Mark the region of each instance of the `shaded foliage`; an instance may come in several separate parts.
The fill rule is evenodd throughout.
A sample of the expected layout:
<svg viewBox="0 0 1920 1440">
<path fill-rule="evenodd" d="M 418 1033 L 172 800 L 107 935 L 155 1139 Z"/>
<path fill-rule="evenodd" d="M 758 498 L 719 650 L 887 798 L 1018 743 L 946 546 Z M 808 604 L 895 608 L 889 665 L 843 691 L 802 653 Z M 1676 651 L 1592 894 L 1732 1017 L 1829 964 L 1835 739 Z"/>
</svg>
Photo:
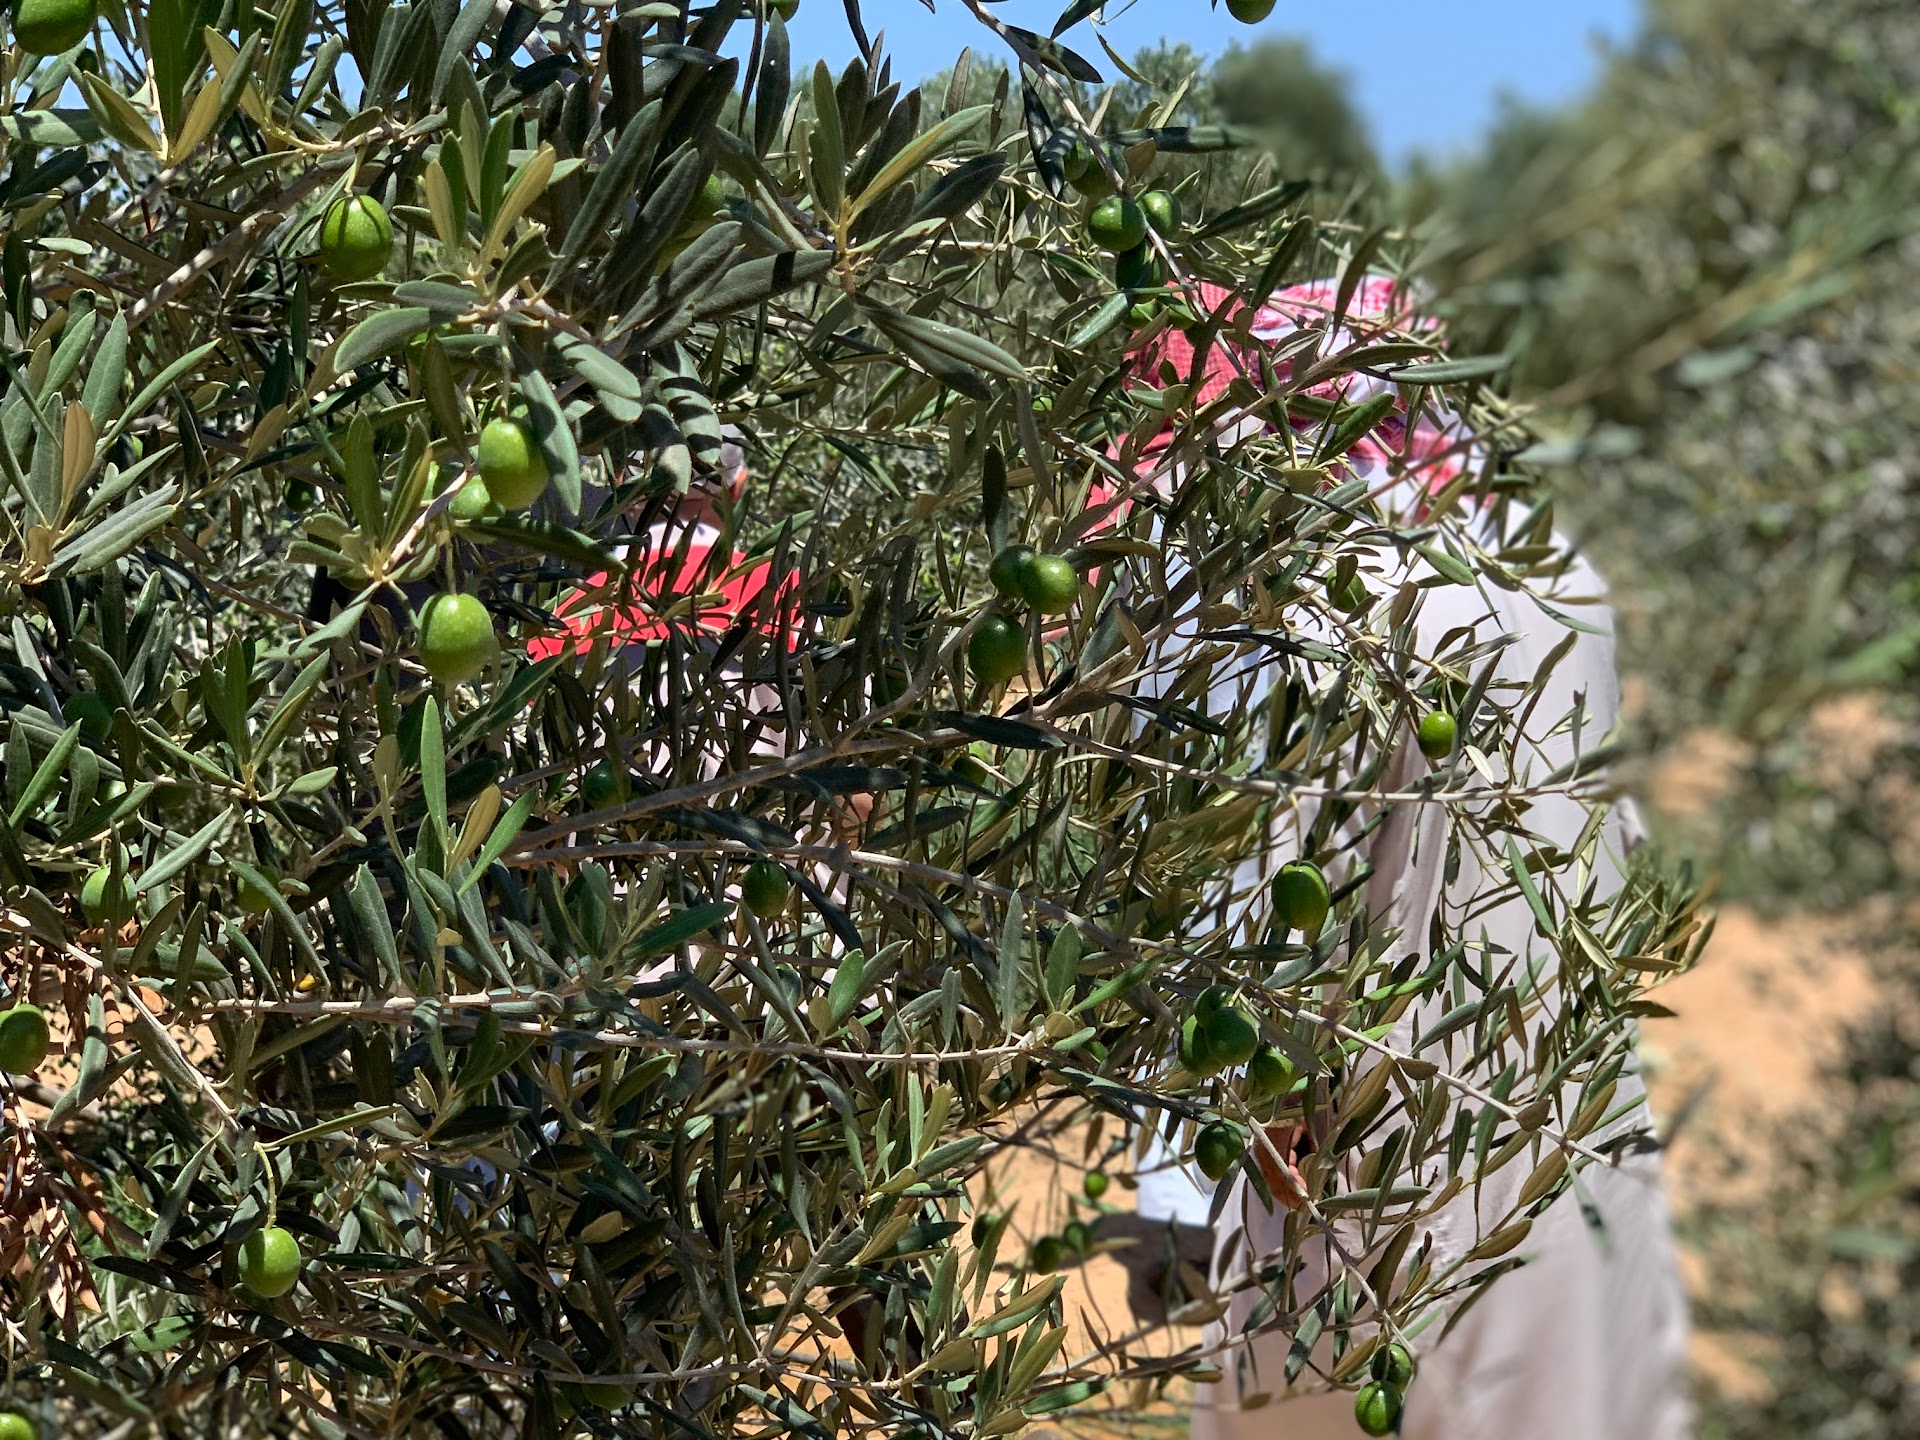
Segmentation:
<svg viewBox="0 0 1920 1440">
<path fill-rule="evenodd" d="M 1318 61 L 1304 41 L 1289 39 L 1263 39 L 1244 46 L 1235 43 L 1205 64 L 1186 42 L 1163 42 L 1132 57 L 1131 69 L 1147 83 L 1129 80 L 1118 87 L 1117 99 L 1124 108 L 1142 108 L 1156 98 L 1179 97 L 1173 113 L 1177 123 L 1230 125 L 1245 128 L 1285 175 L 1330 179 L 1343 186 L 1379 180 L 1382 169 L 1370 133 L 1351 96 L 1349 78 Z"/>
</svg>

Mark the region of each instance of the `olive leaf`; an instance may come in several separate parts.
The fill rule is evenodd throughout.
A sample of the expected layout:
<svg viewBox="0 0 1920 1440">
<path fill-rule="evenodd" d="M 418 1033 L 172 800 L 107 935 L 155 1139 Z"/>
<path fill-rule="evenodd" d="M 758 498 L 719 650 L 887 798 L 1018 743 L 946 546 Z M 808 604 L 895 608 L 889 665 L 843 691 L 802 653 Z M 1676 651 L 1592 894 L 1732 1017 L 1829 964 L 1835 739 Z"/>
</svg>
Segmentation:
<svg viewBox="0 0 1920 1440">
<path fill-rule="evenodd" d="M 99 122 L 101 129 L 119 143 L 143 150 L 150 154 L 157 154 L 161 146 L 146 119 L 132 103 L 95 74 L 82 73 L 81 86 L 85 100 Z"/>
<path fill-rule="evenodd" d="M 910 142 L 888 161 L 849 204 L 849 218 L 854 217 L 885 196 L 921 166 L 978 125 L 989 112 L 990 106 L 972 107 L 946 118 Z"/>
<path fill-rule="evenodd" d="M 344 373 L 385 354 L 427 328 L 435 321 L 434 311 L 426 306 L 408 305 L 380 311 L 364 319 L 347 334 L 331 359 L 335 370 Z"/>
</svg>

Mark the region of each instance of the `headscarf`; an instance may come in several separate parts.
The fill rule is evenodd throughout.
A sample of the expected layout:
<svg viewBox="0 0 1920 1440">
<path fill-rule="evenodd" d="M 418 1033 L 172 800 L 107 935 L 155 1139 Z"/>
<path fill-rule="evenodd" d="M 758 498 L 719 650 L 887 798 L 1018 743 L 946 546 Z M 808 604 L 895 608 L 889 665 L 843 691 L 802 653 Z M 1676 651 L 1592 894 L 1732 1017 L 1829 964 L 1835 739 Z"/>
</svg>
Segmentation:
<svg viewBox="0 0 1920 1440">
<path fill-rule="evenodd" d="M 563 654 L 582 655 L 599 639 L 606 638 L 614 648 L 664 640 L 674 635 L 714 642 L 744 621 L 766 634 L 786 633 L 791 644 L 796 630 L 790 602 L 797 585 L 794 576 L 774 587 L 771 561 L 755 562 L 730 544 L 719 515 L 723 492 L 729 502 L 738 501 L 749 478 L 741 431 L 730 425 L 724 428 L 719 477 L 696 482 L 665 517 L 655 521 L 621 548 L 632 567 L 624 580 L 603 571 L 591 574 L 561 599 L 555 612 L 563 633 L 537 636 L 527 644 L 530 657 L 537 662 Z"/>
<path fill-rule="evenodd" d="M 1247 303 L 1226 287 L 1200 281 L 1189 291 L 1189 304 L 1204 318 L 1219 318 L 1221 331 L 1198 362 L 1193 337 L 1179 328 L 1166 328 L 1129 351 L 1124 372 L 1130 385 L 1161 389 L 1177 383 L 1194 386 L 1186 408 L 1195 414 L 1222 398 L 1234 381 L 1244 375 L 1259 385 L 1263 352 L 1271 353 L 1305 330 L 1321 330 L 1323 338 L 1303 354 L 1311 361 L 1391 338 L 1429 338 L 1439 325 L 1420 310 L 1412 287 L 1391 276 L 1365 276 L 1338 317 L 1339 281 L 1328 278 L 1282 288 L 1250 312 Z M 1444 489 L 1471 461 L 1462 419 L 1450 411 L 1428 407 L 1410 413 L 1403 394 L 1396 405 L 1347 453 L 1346 464 L 1354 473 L 1416 478 L 1429 494 Z M 1304 394 L 1354 406 L 1395 388 L 1391 379 L 1356 371 L 1310 385 Z M 1171 419 L 1143 448 L 1138 468 L 1143 473 L 1154 468 L 1174 442 L 1176 428 Z M 1272 361 L 1276 381 L 1285 382 L 1299 360 L 1292 354 Z M 1315 422 L 1303 416 L 1292 420 L 1295 430 L 1309 430 Z"/>
</svg>

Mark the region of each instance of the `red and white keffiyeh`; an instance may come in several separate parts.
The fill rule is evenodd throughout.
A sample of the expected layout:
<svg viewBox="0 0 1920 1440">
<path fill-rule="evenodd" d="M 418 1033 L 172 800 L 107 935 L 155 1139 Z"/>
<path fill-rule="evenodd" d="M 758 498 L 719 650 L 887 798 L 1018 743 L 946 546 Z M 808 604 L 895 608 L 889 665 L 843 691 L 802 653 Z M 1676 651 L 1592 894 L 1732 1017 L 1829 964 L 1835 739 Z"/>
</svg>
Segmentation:
<svg viewBox="0 0 1920 1440">
<path fill-rule="evenodd" d="M 677 515 L 651 525 L 632 542 L 629 552 L 638 558 L 634 570 L 624 579 L 597 571 L 564 597 L 555 611 L 564 633 L 536 637 L 527 644 L 530 657 L 538 662 L 563 654 L 582 655 L 600 638 L 617 647 L 665 640 L 673 635 L 715 641 L 746 620 L 765 633 L 794 635 L 795 626 L 791 603 L 794 581 L 775 587 L 771 560 L 754 561 L 729 545 L 721 529 L 705 518 L 689 519 Z"/>
<path fill-rule="evenodd" d="M 794 577 L 775 587 L 771 561 L 755 562 L 728 543 L 705 496 L 695 494 L 673 515 L 648 527 L 628 548 L 638 561 L 624 580 L 599 571 L 563 597 L 555 612 L 563 631 L 531 639 L 527 652 L 536 662 L 564 654 L 580 656 L 602 637 L 615 647 L 663 641 L 673 635 L 714 641 L 743 623 L 796 645 L 800 631 L 791 605 Z M 1436 322 L 1419 312 L 1409 286 L 1378 274 L 1362 281 L 1335 325 L 1339 283 L 1327 278 L 1283 288 L 1248 315 L 1246 303 L 1225 287 L 1200 282 L 1190 293 L 1190 304 L 1206 315 L 1223 314 L 1230 338 L 1215 339 L 1199 366 L 1193 340 L 1181 329 L 1167 329 L 1131 352 L 1124 364 L 1129 385 L 1153 388 L 1192 384 L 1188 413 L 1196 413 L 1223 396 L 1236 377 L 1261 375 L 1259 349 L 1274 350 L 1306 329 L 1326 332 L 1308 353 L 1321 358 L 1385 336 L 1432 333 Z M 1352 447 L 1343 462 L 1352 473 L 1382 480 L 1412 477 L 1429 494 L 1449 485 L 1474 458 L 1458 416 L 1428 407 L 1411 412 L 1403 401 Z M 1354 405 L 1392 388 L 1390 380 L 1356 372 L 1310 386 L 1306 394 Z M 1079 536 L 1103 528 L 1122 503 L 1113 487 L 1096 483 L 1087 499 L 1087 511 L 1066 529 Z M 1136 467 L 1143 476 L 1155 469 L 1175 438 L 1171 422 L 1143 448 Z M 1285 378 L 1295 359 L 1277 361 L 1278 378 Z"/>
<path fill-rule="evenodd" d="M 1319 330 L 1322 336 L 1305 354 L 1315 360 L 1394 336 L 1428 339 L 1438 323 L 1419 309 L 1411 287 L 1389 276 L 1373 275 L 1361 281 L 1335 324 L 1340 282 L 1329 278 L 1293 285 L 1277 291 L 1248 315 L 1246 303 L 1228 288 L 1199 281 L 1188 293 L 1189 305 L 1204 316 L 1221 318 L 1224 336 L 1214 340 L 1199 362 L 1192 337 L 1181 329 L 1167 328 L 1130 354 L 1125 369 L 1130 385 L 1160 390 L 1173 385 L 1192 385 L 1186 411 L 1196 414 L 1223 397 L 1236 379 L 1244 377 L 1260 384 L 1262 352 L 1276 352 L 1303 332 Z M 1474 458 L 1466 430 L 1457 414 L 1428 405 L 1412 411 L 1401 394 L 1398 403 L 1344 457 L 1347 469 L 1370 479 L 1409 479 L 1431 494 L 1447 487 Z M 1304 394 L 1353 406 L 1395 389 L 1391 380 L 1367 373 L 1349 373 L 1309 386 Z M 1154 470 L 1176 436 L 1171 422 L 1143 446 L 1135 470 L 1143 475 Z M 1112 503 L 1113 490 L 1097 485 L 1087 501 L 1091 511 Z M 1298 361 L 1292 354 L 1274 362 L 1275 379 L 1284 381 Z M 1316 423 L 1303 417 L 1292 422 L 1305 431 Z"/>
</svg>

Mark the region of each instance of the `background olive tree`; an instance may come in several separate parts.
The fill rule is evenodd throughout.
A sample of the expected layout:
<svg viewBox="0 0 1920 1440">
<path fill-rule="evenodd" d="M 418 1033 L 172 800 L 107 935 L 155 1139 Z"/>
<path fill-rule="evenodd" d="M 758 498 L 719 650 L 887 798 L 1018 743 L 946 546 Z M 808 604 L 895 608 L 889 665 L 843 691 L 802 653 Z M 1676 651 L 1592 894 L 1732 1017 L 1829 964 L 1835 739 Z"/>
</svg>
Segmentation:
<svg viewBox="0 0 1920 1440">
<path fill-rule="evenodd" d="M 1415 1332 L 1444 1298 L 1495 1276 L 1537 1210 L 1602 1154 L 1583 1141 L 1606 1121 L 1645 975 L 1686 963 L 1699 936 L 1686 894 L 1645 875 L 1613 906 L 1574 887 L 1582 857 L 1534 846 L 1527 789 L 1591 787 L 1581 776 L 1482 780 L 1453 764 L 1423 782 L 1459 840 L 1503 856 L 1583 997 L 1541 1033 L 1503 974 L 1455 966 L 1450 937 L 1388 971 L 1385 939 L 1343 884 L 1321 934 L 1216 921 L 1220 880 L 1278 805 L 1309 791 L 1323 802 L 1301 856 L 1339 872 L 1338 833 L 1421 711 L 1456 695 L 1461 732 L 1487 771 L 1510 759 L 1520 687 L 1489 686 L 1487 652 L 1408 647 L 1418 588 L 1364 594 L 1368 579 L 1416 547 L 1431 585 L 1477 583 L 1515 536 L 1537 564 L 1533 488 L 1500 451 L 1415 524 L 1388 516 L 1338 459 L 1377 410 L 1305 393 L 1362 367 L 1394 375 L 1417 406 L 1441 372 L 1434 336 L 1376 339 L 1237 383 L 1225 403 L 1276 421 L 1275 434 L 1210 445 L 1221 407 L 1197 413 L 1175 376 L 1124 383 L 1130 334 L 1188 326 L 1203 343 L 1222 332 L 1187 302 L 1196 276 L 1260 295 L 1279 282 L 1392 259 L 1383 236 L 1318 224 L 1271 162 L 1242 165 L 1151 247 L 1169 286 L 1117 289 L 1067 178 L 1146 191 L 1163 153 L 1208 154 L 1234 137 L 1108 102 L 1096 133 L 1080 99 L 1104 77 L 1060 43 L 986 21 L 981 40 L 1012 67 L 979 103 L 966 74 L 940 93 L 908 91 L 870 51 L 840 73 L 794 62 L 779 16 L 731 1 L 576 8 L 158 1 L 5 57 L 4 724 L 6 1406 L 78 1433 L 222 1426 L 241 1433 L 999 1433 L 1101 1394 L 1210 1371 L 1198 1346 L 1153 1361 L 1066 1348 L 1059 1279 L 974 1211 L 967 1181 L 1007 1146 L 1046 1147 L 1094 1114 L 1115 1154 L 1148 1125 L 1262 1183 L 1249 1123 L 1303 1104 L 1331 1114 L 1296 1241 L 1341 1240 L 1326 1287 L 1303 1294 L 1280 1263 L 1259 1323 L 1334 1338 L 1323 1380 L 1358 1384 L 1380 1325 Z M 762 481 L 715 519 L 774 579 L 717 634 L 620 545 L 714 477 L 726 422 L 741 429 Z M 1184 1067 L 1177 1034 L 1203 992 L 1218 985 L 1307 1084 L 1264 1096 L 1238 1073 Z M 1530 1177 L 1464 1269 L 1436 1271 L 1412 1242 L 1429 1210 L 1494 1168 Z M 533 663 L 570 585 L 603 573 L 605 595 L 644 612 L 658 636 L 617 656 L 604 645 Z M 1288 679 L 1261 721 L 1292 743 L 1282 766 L 1246 763 L 1253 716 L 1207 713 L 1208 680 L 1252 655 L 1278 653 Z M 1062 555 L 1081 578 L 1046 622 L 994 591 L 989 557 L 1014 541 Z M 1451 995 L 1450 1039 L 1423 1058 L 1381 1039 L 1416 1000 Z M 1136 487 L 1135 462 L 1170 425 L 1192 464 L 1170 494 Z M 531 509 L 483 504 L 469 472 L 541 493 Z M 1135 489 L 1103 528 L 1085 523 L 1094 485 Z"/>
<path fill-rule="evenodd" d="M 1908 1432 L 1920 1410 L 1914 1375 L 1916 1240 L 1913 1113 L 1915 665 L 1920 652 L 1914 561 L 1920 538 L 1912 380 L 1920 361 L 1920 310 L 1914 299 L 1920 19 L 1910 6 L 1866 0 L 1825 3 L 1650 3 L 1641 37 L 1611 60 L 1591 97 L 1561 111 L 1515 112 L 1471 163 L 1417 173 L 1407 186 L 1427 244 L 1423 266 L 1450 298 L 1459 332 L 1515 356 L 1515 394 L 1545 409 L 1556 504 L 1613 581 L 1622 618 L 1621 662 L 1643 697 L 1634 748 L 1653 753 L 1702 728 L 1732 737 L 1739 761 L 1687 843 L 1722 869 L 1722 894 L 1769 912 L 1811 911 L 1873 960 L 1880 1000 L 1808 1097 L 1805 1117 L 1766 1148 L 1762 1184 L 1699 1197 L 1687 1237 L 1698 1255 L 1697 1322 L 1731 1340 L 1765 1383 L 1748 1392 L 1705 1392 L 1704 1434 L 1743 1437 L 1860 1437 Z M 1808 723 L 1826 702 L 1851 695 L 1852 727 Z M 1736 1164 L 1752 1165 L 1751 1134 L 1735 1137 Z"/>
</svg>

